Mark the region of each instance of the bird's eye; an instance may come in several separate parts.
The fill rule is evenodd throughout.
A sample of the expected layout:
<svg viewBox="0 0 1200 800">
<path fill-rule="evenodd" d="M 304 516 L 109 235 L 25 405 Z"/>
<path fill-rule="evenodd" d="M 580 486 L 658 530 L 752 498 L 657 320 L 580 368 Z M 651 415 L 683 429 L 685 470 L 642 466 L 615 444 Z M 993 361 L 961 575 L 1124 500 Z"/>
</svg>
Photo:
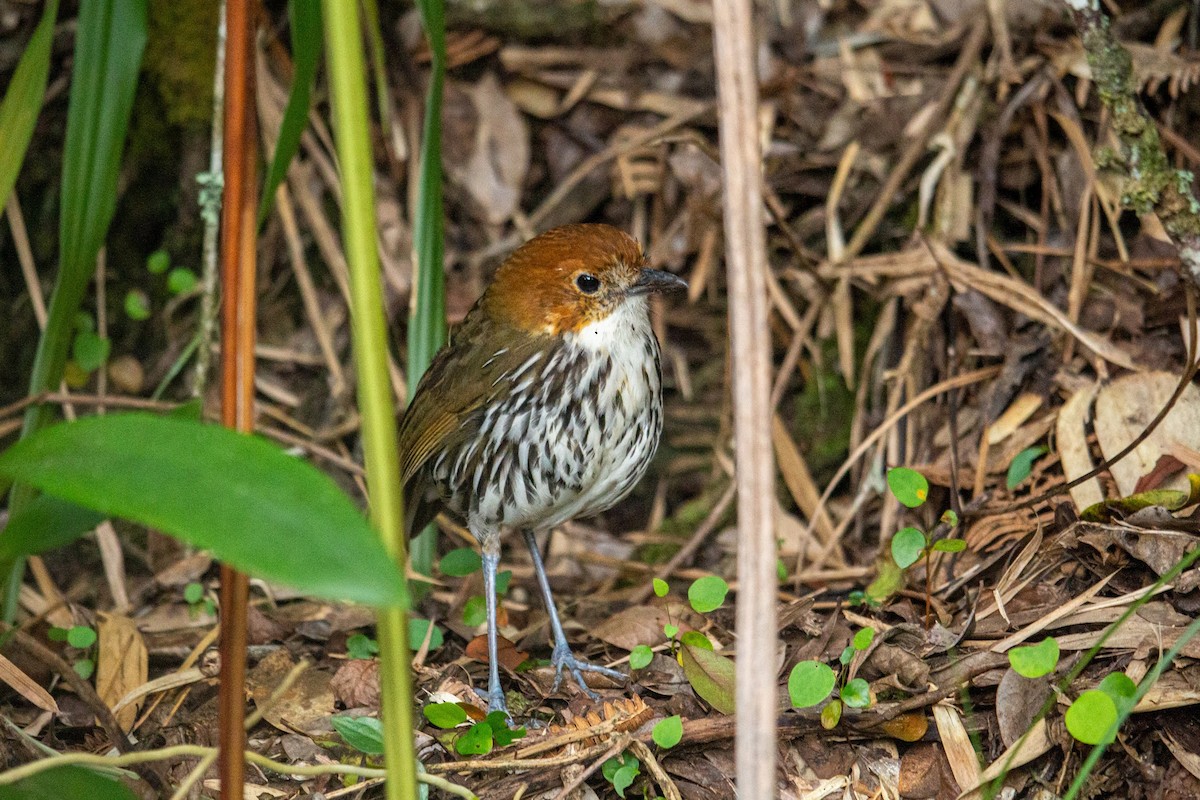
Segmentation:
<svg viewBox="0 0 1200 800">
<path fill-rule="evenodd" d="M 596 277 L 590 274 L 585 273 L 578 276 L 575 281 L 576 285 L 580 291 L 586 294 L 593 294 L 599 290 L 601 286 L 601 281 Z"/>
</svg>

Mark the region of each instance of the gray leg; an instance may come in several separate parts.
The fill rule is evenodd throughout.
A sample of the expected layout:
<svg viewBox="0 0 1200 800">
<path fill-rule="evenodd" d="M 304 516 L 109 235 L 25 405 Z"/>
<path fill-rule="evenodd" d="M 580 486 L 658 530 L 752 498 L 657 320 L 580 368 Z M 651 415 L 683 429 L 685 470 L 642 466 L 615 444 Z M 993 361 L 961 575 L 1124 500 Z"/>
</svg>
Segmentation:
<svg viewBox="0 0 1200 800">
<path fill-rule="evenodd" d="M 561 682 L 564 668 L 569 670 L 580 688 L 593 700 L 600 699 L 585 683 L 582 676 L 583 671 L 596 672 L 621 682 L 626 681 L 626 676 L 615 670 L 590 663 L 575 657 L 569 647 L 558 615 L 538 545 L 533 531 L 527 529 L 522 532 L 531 555 L 544 603 L 548 613 L 554 639 L 554 646 L 552 654 L 552 664 L 556 673 L 553 690 L 557 690 Z"/>
<path fill-rule="evenodd" d="M 482 557 L 487 623 L 487 637 L 489 668 L 488 688 L 486 695 L 488 702 L 488 712 L 503 711 L 506 717 L 510 717 L 503 691 L 500 685 L 498 651 L 496 578 L 500 553 L 499 536 L 489 536 L 482 539 Z"/>
</svg>

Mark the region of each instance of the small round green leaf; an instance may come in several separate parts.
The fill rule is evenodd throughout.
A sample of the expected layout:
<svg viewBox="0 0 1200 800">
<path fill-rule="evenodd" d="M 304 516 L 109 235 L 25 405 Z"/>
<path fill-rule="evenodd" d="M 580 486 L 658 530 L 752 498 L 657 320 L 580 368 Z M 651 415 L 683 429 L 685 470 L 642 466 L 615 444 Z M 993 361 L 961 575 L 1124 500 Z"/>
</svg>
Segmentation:
<svg viewBox="0 0 1200 800">
<path fill-rule="evenodd" d="M 383 751 L 383 734 L 380 719 L 369 717 L 355 717 L 340 715 L 329 718 L 335 729 L 349 745 L 359 751 L 369 755 L 381 755 Z"/>
<path fill-rule="evenodd" d="M 127 292 L 124 301 L 124 309 L 126 316 L 135 321 L 141 321 L 147 319 L 150 315 L 150 306 L 148 297 L 145 292 L 139 289 L 132 289 Z"/>
<path fill-rule="evenodd" d="M 652 583 L 654 592 L 657 597 L 665 597 L 669 591 L 669 585 L 665 580 L 658 578 L 654 578 Z"/>
<path fill-rule="evenodd" d="M 864 627 L 855 633 L 853 640 L 853 645 L 854 649 L 859 651 L 866 650 L 874 640 L 876 633 L 875 629 L 870 627 Z"/>
<path fill-rule="evenodd" d="M 184 600 L 189 604 L 194 604 L 200 602 L 204 595 L 204 589 L 203 585 L 197 582 L 189 582 L 184 589 Z"/>
<path fill-rule="evenodd" d="M 943 512 L 940 521 L 948 526 L 954 528 L 958 526 L 960 521 L 958 515 L 952 509 L 948 509 Z"/>
<path fill-rule="evenodd" d="M 472 596 L 465 603 L 463 609 L 463 623 L 474 628 L 483 624 L 487 621 L 486 608 L 486 601 L 484 597 L 480 596 Z"/>
<path fill-rule="evenodd" d="M 898 467 L 888 470 L 886 478 L 890 490 L 900 503 L 910 508 L 915 508 L 923 504 L 927 499 L 929 486 L 925 477 L 917 471 L 904 467 Z"/>
<path fill-rule="evenodd" d="M 185 268 L 175 268 L 168 273 L 167 284 L 168 290 L 173 294 L 182 294 L 191 291 L 196 285 L 198 281 L 196 274 L 192 270 Z"/>
<path fill-rule="evenodd" d="M 612 784 L 614 789 L 620 797 L 625 798 L 625 791 L 633 782 L 639 774 L 639 770 L 637 766 L 631 764 L 622 767 L 616 771 L 612 780 Z"/>
<path fill-rule="evenodd" d="M 794 708 L 806 708 L 818 705 L 830 696 L 836 683 L 836 673 L 825 663 L 812 660 L 798 662 L 790 672 L 787 685 L 790 700 Z"/>
<path fill-rule="evenodd" d="M 1133 706 L 1137 690 L 1137 686 L 1125 673 L 1115 672 L 1106 676 L 1097 688 L 1108 695 L 1120 711 L 1124 712 Z"/>
<path fill-rule="evenodd" d="M 473 548 L 465 547 L 450 551 L 439 561 L 439 569 L 445 575 L 453 577 L 464 577 L 481 569 L 482 565 L 481 556 Z"/>
<path fill-rule="evenodd" d="M 672 639 L 679 633 L 679 629 L 677 625 L 668 623 L 664 625 L 664 633 L 667 638 Z"/>
<path fill-rule="evenodd" d="M 493 733 L 491 725 L 484 721 L 475 724 L 466 732 L 459 737 L 455 744 L 455 749 L 459 755 L 482 755 L 491 751 L 493 744 Z"/>
<path fill-rule="evenodd" d="M 170 254 L 165 250 L 160 249 L 152 253 L 147 257 L 146 266 L 148 271 L 153 274 L 163 274 L 170 268 Z"/>
<path fill-rule="evenodd" d="M 723 604 L 729 589 L 727 582 L 718 576 L 706 576 L 696 580 L 689 588 L 688 593 L 689 602 L 694 610 L 699 613 L 707 613 L 717 609 Z"/>
<path fill-rule="evenodd" d="M 95 661 L 92 659 L 80 659 L 72 665 L 73 669 L 79 676 L 85 680 L 90 679 L 95 669 Z"/>
<path fill-rule="evenodd" d="M 1057 665 L 1060 654 L 1060 647 L 1055 637 L 1048 637 L 1037 644 L 1017 647 L 1008 652 L 1009 661 L 1014 671 L 1026 678 L 1037 678 L 1051 673 Z"/>
<path fill-rule="evenodd" d="M 871 703 L 871 699 L 869 685 L 865 679 L 857 678 L 848 682 L 842 689 L 840 693 L 841 698 L 845 705 L 854 708 L 867 708 Z"/>
<path fill-rule="evenodd" d="M 653 658 L 653 650 L 647 645 L 637 645 L 630 653 L 629 662 L 631 669 L 640 669 L 644 668 L 650 664 Z"/>
<path fill-rule="evenodd" d="M 678 714 L 661 720 L 655 725 L 652 731 L 652 738 L 657 745 L 664 749 L 672 748 L 680 742 L 683 734 L 682 721 Z"/>
<path fill-rule="evenodd" d="M 441 628 L 433 624 L 431 620 L 409 617 L 409 642 L 414 651 L 423 643 L 427 634 L 429 635 L 428 651 L 432 651 L 441 647 L 444 642 L 444 634 Z M 432 632 L 430 630 L 432 625 Z"/>
<path fill-rule="evenodd" d="M 80 331 L 75 336 L 72 347 L 72 358 L 82 370 L 89 373 L 95 371 L 107 361 L 110 351 L 110 340 L 91 331 Z"/>
<path fill-rule="evenodd" d="M 346 642 L 347 654 L 351 659 L 368 660 L 378 653 L 379 649 L 377 642 L 364 634 L 355 634 L 348 637 Z"/>
<path fill-rule="evenodd" d="M 1089 690 L 1082 693 L 1067 710 L 1064 721 L 1068 730 L 1074 738 L 1083 743 L 1093 745 L 1112 740 L 1111 730 L 1117 721 L 1118 711 L 1113 699 L 1105 692 L 1098 690 Z"/>
<path fill-rule="evenodd" d="M 939 552 L 952 553 L 962 552 L 966 549 L 967 545 L 964 539 L 952 538 L 936 540 L 932 545 L 932 549 Z"/>
<path fill-rule="evenodd" d="M 429 722 L 438 728 L 449 729 L 456 727 L 467 720 L 467 713 L 459 704 L 451 702 L 428 704 L 422 709 L 422 713 Z"/>
<path fill-rule="evenodd" d="M 906 527 L 897 532 L 893 537 L 891 543 L 891 551 L 894 561 L 901 569 L 905 569 L 919 560 L 926 546 L 926 539 L 924 533 L 915 527 Z"/>
<path fill-rule="evenodd" d="M 90 627 L 84 626 L 75 626 L 68 630 L 67 637 L 67 641 L 70 646 L 80 649 L 85 649 L 90 647 L 97 642 L 97 634 L 95 630 Z"/>
</svg>

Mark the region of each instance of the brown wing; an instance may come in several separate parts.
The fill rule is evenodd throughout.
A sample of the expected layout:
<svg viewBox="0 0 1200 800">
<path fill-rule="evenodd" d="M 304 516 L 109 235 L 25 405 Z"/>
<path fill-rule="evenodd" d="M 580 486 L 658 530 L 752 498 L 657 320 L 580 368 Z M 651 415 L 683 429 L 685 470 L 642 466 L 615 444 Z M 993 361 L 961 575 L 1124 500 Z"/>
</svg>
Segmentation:
<svg viewBox="0 0 1200 800">
<path fill-rule="evenodd" d="M 411 532 L 431 520 L 439 504 L 428 482 L 427 466 L 442 452 L 453 452 L 478 433 L 487 405 L 506 389 L 504 375 L 523 363 L 541 346 L 537 339 L 524 334 L 519 337 L 488 322 L 474 309 L 448 346 L 440 351 L 422 378 L 401 422 L 398 434 L 399 459 Z"/>
</svg>

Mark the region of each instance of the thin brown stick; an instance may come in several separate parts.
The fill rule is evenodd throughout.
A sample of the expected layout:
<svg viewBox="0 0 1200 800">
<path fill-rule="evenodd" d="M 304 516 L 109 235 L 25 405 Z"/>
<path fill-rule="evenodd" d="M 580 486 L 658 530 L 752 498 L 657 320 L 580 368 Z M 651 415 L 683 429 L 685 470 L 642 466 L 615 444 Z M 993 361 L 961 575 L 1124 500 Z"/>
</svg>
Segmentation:
<svg viewBox="0 0 1200 800">
<path fill-rule="evenodd" d="M 603 753 L 570 782 L 563 786 L 561 790 L 555 794 L 553 800 L 564 800 L 589 777 L 602 767 L 604 763 L 620 754 L 632 741 L 631 736 L 625 735 L 618 738 L 607 751 Z"/>
</svg>

